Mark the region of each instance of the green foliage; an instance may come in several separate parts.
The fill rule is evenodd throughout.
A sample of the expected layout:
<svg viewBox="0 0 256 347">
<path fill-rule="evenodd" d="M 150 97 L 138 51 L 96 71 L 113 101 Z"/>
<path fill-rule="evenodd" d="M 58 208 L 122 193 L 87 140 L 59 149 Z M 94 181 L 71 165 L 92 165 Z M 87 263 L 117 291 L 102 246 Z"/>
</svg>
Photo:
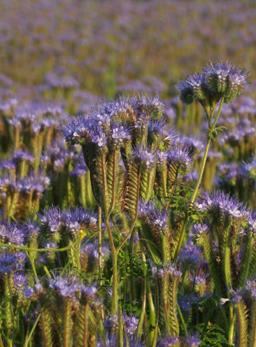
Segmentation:
<svg viewBox="0 0 256 347">
<path fill-rule="evenodd" d="M 222 328 L 217 325 L 211 324 L 201 324 L 196 327 L 196 328 L 198 332 L 200 335 L 201 340 L 200 347 L 210 347 L 208 346 L 215 347 L 228 347 L 228 343 L 225 336 L 225 333 Z"/>
</svg>

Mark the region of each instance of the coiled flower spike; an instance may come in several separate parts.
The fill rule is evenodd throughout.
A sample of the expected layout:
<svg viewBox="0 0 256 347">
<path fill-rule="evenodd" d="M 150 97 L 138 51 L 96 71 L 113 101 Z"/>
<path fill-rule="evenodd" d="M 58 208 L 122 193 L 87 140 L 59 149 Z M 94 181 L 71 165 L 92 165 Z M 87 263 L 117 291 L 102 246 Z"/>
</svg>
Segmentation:
<svg viewBox="0 0 256 347">
<path fill-rule="evenodd" d="M 200 102 L 205 109 L 213 106 L 223 98 L 224 102 L 228 103 L 238 96 L 245 85 L 247 76 L 246 72 L 228 63 L 218 63 L 214 64 L 212 63 L 204 69 L 201 73 L 191 75 L 185 80 L 180 82 L 177 87 L 180 93 L 181 100 L 185 103 L 189 104 L 196 101 Z"/>
</svg>

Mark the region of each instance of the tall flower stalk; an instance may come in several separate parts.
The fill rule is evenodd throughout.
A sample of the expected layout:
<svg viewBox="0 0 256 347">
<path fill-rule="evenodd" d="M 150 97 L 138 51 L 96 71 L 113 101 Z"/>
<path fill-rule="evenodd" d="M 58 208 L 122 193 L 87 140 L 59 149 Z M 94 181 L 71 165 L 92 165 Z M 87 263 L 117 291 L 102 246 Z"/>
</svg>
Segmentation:
<svg viewBox="0 0 256 347">
<path fill-rule="evenodd" d="M 222 64 L 212 64 L 205 68 L 202 73 L 189 76 L 186 80 L 179 83 L 178 88 L 180 92 L 182 101 L 188 104 L 196 101 L 200 103 L 204 110 L 208 124 L 207 137 L 207 142 L 202 160 L 196 185 L 190 201 L 192 207 L 197 198 L 202 181 L 210 147 L 212 142 L 217 136 L 221 129 L 217 124 L 220 117 L 224 102 L 229 103 L 230 102 L 239 95 L 246 82 L 246 76 L 245 72 L 227 63 Z M 180 233 L 175 253 L 176 258 L 183 243 L 189 218 L 189 210 L 184 220 L 183 226 Z"/>
</svg>

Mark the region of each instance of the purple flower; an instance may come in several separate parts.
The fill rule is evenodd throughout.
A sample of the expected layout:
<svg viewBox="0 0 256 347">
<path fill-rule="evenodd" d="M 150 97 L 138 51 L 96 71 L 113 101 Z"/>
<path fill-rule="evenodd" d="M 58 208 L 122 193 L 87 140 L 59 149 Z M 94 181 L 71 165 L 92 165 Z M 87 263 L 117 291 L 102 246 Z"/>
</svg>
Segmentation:
<svg viewBox="0 0 256 347">
<path fill-rule="evenodd" d="M 16 270 L 16 258 L 15 254 L 11 253 L 1 253 L 0 256 L 0 273 L 9 273 Z"/>
<path fill-rule="evenodd" d="M 13 157 L 13 161 L 16 163 L 22 161 L 26 161 L 30 163 L 32 163 L 34 159 L 34 158 L 29 152 L 21 150 L 16 150 L 18 151 L 14 152 Z"/>
<path fill-rule="evenodd" d="M 138 321 L 140 320 L 134 316 L 132 316 L 124 315 L 123 320 L 124 320 L 124 324 L 126 332 L 129 335 L 134 335 L 136 331 L 138 326 Z"/>
<path fill-rule="evenodd" d="M 206 97 L 204 90 L 205 78 L 204 74 L 196 74 L 189 76 L 186 80 L 182 81 L 177 85 L 177 89 L 179 90 L 181 96 L 181 100 L 185 103 L 189 104 L 196 100 L 200 101 L 204 101 Z"/>
<path fill-rule="evenodd" d="M 155 153 L 149 151 L 149 150 L 142 148 L 137 147 L 134 151 L 133 154 L 135 161 L 136 161 L 141 165 L 147 169 L 149 169 L 153 167 L 156 163 L 156 157 Z"/>
<path fill-rule="evenodd" d="M 171 165 L 175 165 L 185 170 L 189 166 L 191 162 L 191 158 L 187 150 L 179 148 L 174 148 L 176 149 L 172 149 L 168 152 L 167 159 L 169 164 Z"/>
<path fill-rule="evenodd" d="M 209 226 L 207 224 L 203 224 L 197 223 L 193 225 L 192 232 L 192 237 L 198 238 L 196 237 L 198 237 L 204 233 L 207 233 L 209 230 Z"/>
<path fill-rule="evenodd" d="M 140 202 L 139 205 L 139 210 L 138 212 L 140 217 L 153 228 L 155 228 L 161 231 L 164 231 L 168 225 L 168 215 L 166 210 L 160 210 L 155 207 L 152 203 L 146 203 Z"/>
<path fill-rule="evenodd" d="M 28 176 L 18 180 L 17 181 L 15 185 L 15 189 L 19 192 L 25 194 L 34 193 L 40 195 L 46 190 L 50 183 L 50 179 L 46 176 L 42 175 L 38 175 L 36 176 Z"/>
<path fill-rule="evenodd" d="M 2 238 L 3 242 L 9 242 L 18 245 L 22 245 L 24 242 L 24 231 L 22 227 L 17 224 L 13 223 L 1 223 L 0 226 L 0 238 L 1 240 Z"/>
<path fill-rule="evenodd" d="M 98 250 L 98 242 L 96 241 L 92 242 L 87 243 L 81 247 L 81 254 L 85 254 L 86 255 L 93 260 L 96 259 L 98 259 L 99 255 Z M 103 244 L 101 249 L 101 253 L 102 257 L 105 257 L 109 256 L 110 252 L 109 247 L 105 244 Z"/>
<path fill-rule="evenodd" d="M 234 304 L 235 304 L 239 303 L 242 299 L 242 294 L 241 290 L 236 290 L 238 291 L 232 290 L 230 293 L 230 301 Z M 255 295 L 256 293 L 256 285 L 255 287 Z M 247 283 L 248 285 L 248 282 Z M 250 288 L 250 285 L 249 286 Z"/>
<path fill-rule="evenodd" d="M 100 148 L 106 146 L 107 142 L 107 137 L 104 131 L 103 127 L 105 119 L 102 115 L 97 115 L 93 117 L 79 117 L 74 120 L 67 125 L 64 129 L 64 134 L 67 141 L 73 143 L 81 143 L 79 144 L 87 143 L 91 143 L 95 144 Z"/>
<path fill-rule="evenodd" d="M 219 93 L 225 97 L 225 102 L 229 102 L 237 96 L 238 96 L 242 88 L 246 85 L 246 81 L 247 75 L 244 70 L 239 69 L 228 63 L 219 63 L 215 64 L 211 64 L 207 67 L 206 67 L 204 71 L 206 76 L 205 78 L 207 82 L 207 86 L 211 91 L 215 93 Z"/>
<path fill-rule="evenodd" d="M 45 77 L 45 81 L 51 88 L 70 89 L 75 89 L 79 87 L 79 84 L 77 80 L 72 76 L 64 76 L 55 72 L 49 72 Z"/>
<path fill-rule="evenodd" d="M 72 276 L 67 277 L 57 276 L 56 278 L 52 279 L 49 280 L 49 287 L 57 292 L 61 297 L 71 299 L 77 299 L 77 294 L 80 293 L 81 289 L 81 284 L 76 277 Z"/>
<path fill-rule="evenodd" d="M 209 195 L 210 194 L 205 194 L 204 198 L 203 198 L 196 203 L 197 208 L 202 211 L 208 211 L 221 212 L 229 215 L 236 218 L 247 218 L 249 217 L 249 213 L 243 205 L 243 204 L 239 202 L 222 192 L 217 191 Z"/>
<path fill-rule="evenodd" d="M 240 92 L 246 83 L 246 72 L 227 63 L 218 63 L 216 64 L 211 64 L 204 69 L 201 73 L 192 75 L 178 84 L 178 89 L 180 93 L 182 101 L 189 104 L 196 100 L 200 102 L 204 106 L 210 106 L 219 101 L 223 97 L 225 102 L 229 102 L 233 99 L 238 96 Z"/>
<path fill-rule="evenodd" d="M 59 208 L 55 207 L 54 207 L 47 210 L 45 210 L 43 214 L 39 216 L 41 223 L 48 228 L 50 232 L 55 233 L 55 232 L 59 232 L 61 228 L 63 225 L 62 214 Z"/>
<path fill-rule="evenodd" d="M 246 284 L 245 288 L 249 293 L 251 297 L 255 300 L 256 298 L 256 280 L 248 280 Z"/>
<path fill-rule="evenodd" d="M 195 294 L 191 293 L 193 294 L 188 294 L 184 295 L 179 298 L 179 304 L 182 310 L 187 312 L 191 310 L 192 306 L 193 305 L 198 303 L 199 299 L 199 297 Z"/>
<path fill-rule="evenodd" d="M 201 342 L 199 338 L 196 336 L 194 336 L 190 335 L 192 336 L 187 336 L 185 339 L 186 346 L 189 347 L 198 347 L 200 346 L 200 342 Z"/>
<path fill-rule="evenodd" d="M 114 124 L 111 130 L 111 135 L 110 135 L 112 140 L 115 146 L 120 145 L 121 145 L 125 142 L 131 139 L 131 136 L 128 130 L 123 125 L 115 124 Z"/>
<path fill-rule="evenodd" d="M 159 340 L 157 344 L 157 347 L 177 347 L 179 344 L 179 339 L 178 337 L 174 337 L 168 336 L 170 337 L 166 337 Z"/>
<path fill-rule="evenodd" d="M 74 234 L 86 228 L 94 229 L 97 228 L 97 218 L 95 214 L 89 212 L 82 208 L 78 207 L 79 208 L 76 208 L 64 211 L 62 214 L 61 220 L 62 220 L 64 226 L 73 234 Z"/>
<path fill-rule="evenodd" d="M 181 263 L 194 266 L 194 265 L 199 266 L 202 262 L 203 259 L 201 249 L 192 243 L 191 241 L 187 243 L 180 251 L 178 258 Z"/>
<path fill-rule="evenodd" d="M 89 300 L 90 300 L 94 298 L 97 292 L 97 287 L 94 285 L 88 286 L 82 285 L 81 287 L 81 291 L 82 295 L 84 295 L 88 301 Z"/>
<path fill-rule="evenodd" d="M 200 152 L 199 153 L 204 149 L 204 143 L 199 139 L 189 136 L 179 135 L 175 140 L 175 145 L 185 150 L 191 155 L 192 155 L 196 152 Z"/>
<path fill-rule="evenodd" d="M 164 106 L 162 102 L 156 97 L 149 97 L 142 95 L 144 96 L 130 98 L 131 103 L 135 111 L 140 114 L 145 114 L 155 118 L 158 118 L 162 113 L 164 109 Z"/>
<path fill-rule="evenodd" d="M 118 326 L 118 316 L 114 315 L 115 316 L 109 316 L 106 320 L 105 318 L 104 325 L 105 329 L 109 331 L 110 332 L 111 330 L 115 330 Z"/>
<path fill-rule="evenodd" d="M 27 279 L 25 273 L 21 272 L 19 273 L 15 273 L 13 277 L 15 287 L 19 289 L 24 287 L 27 283 Z"/>
<path fill-rule="evenodd" d="M 24 297 L 28 299 L 37 299 L 44 293 L 44 289 L 40 282 L 36 282 L 34 286 L 35 287 L 26 286 L 23 291 Z"/>
<path fill-rule="evenodd" d="M 155 275 L 156 275 L 160 278 L 167 274 L 171 275 L 172 277 L 181 278 L 182 274 L 182 272 L 178 270 L 175 264 L 171 263 L 167 264 L 162 267 L 157 268 L 155 265 L 151 266 L 152 270 L 152 274 Z"/>
<path fill-rule="evenodd" d="M 24 253 L 20 252 L 13 253 L 7 252 L 3 252 L 5 253 L 0 253 L 0 273 L 8 273 L 18 271 L 23 271 L 24 269 L 24 264 L 26 257 Z"/>
</svg>

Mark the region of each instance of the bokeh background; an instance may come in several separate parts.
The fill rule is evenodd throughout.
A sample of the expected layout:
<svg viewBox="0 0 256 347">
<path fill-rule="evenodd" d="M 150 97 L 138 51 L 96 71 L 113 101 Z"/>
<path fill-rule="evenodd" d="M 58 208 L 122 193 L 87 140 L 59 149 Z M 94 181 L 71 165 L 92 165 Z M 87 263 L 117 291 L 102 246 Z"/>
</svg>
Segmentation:
<svg viewBox="0 0 256 347">
<path fill-rule="evenodd" d="M 15 92 L 16 97 L 61 99 L 61 93 L 56 93 L 56 89 L 72 89 L 75 102 L 83 104 L 94 102 L 99 97 L 113 98 L 120 94 L 139 93 L 157 94 L 164 98 L 176 95 L 175 84 L 189 73 L 199 70 L 210 61 L 226 60 L 245 68 L 250 72 L 250 81 L 252 85 L 256 77 L 256 1 L 228 0 L 222 1 L 200 0 L 109 0 L 0 0 L 0 85 L 3 90 L 1 94 L 2 98 Z"/>
</svg>

